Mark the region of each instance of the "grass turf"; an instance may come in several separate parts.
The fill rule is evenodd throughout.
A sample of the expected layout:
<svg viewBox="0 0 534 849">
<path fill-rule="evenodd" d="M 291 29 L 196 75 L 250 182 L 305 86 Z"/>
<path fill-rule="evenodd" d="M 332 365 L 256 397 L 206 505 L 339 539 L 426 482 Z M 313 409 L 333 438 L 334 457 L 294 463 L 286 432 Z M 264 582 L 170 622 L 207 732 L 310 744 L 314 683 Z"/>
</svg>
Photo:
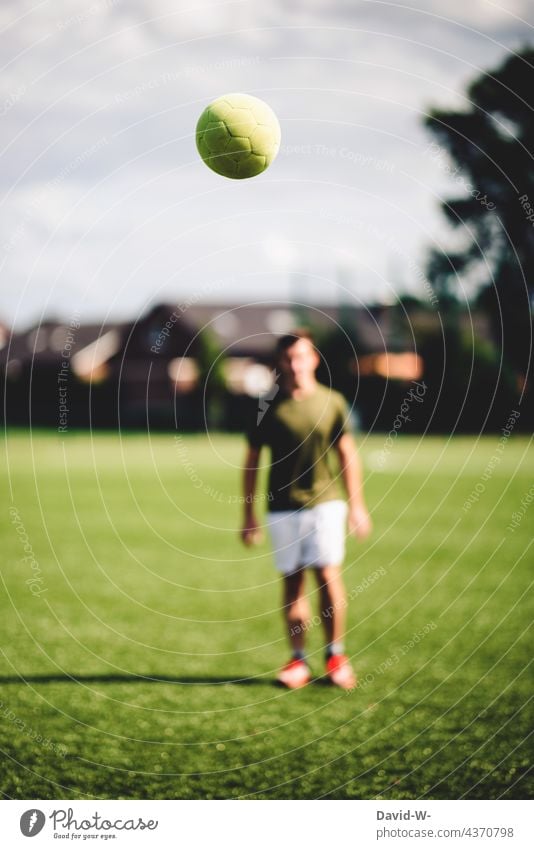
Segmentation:
<svg viewBox="0 0 534 849">
<path fill-rule="evenodd" d="M 363 544 L 350 540 L 344 574 L 349 596 L 347 647 L 362 683 L 348 695 L 317 682 L 302 691 L 286 692 L 273 687 L 274 672 L 288 656 L 279 611 L 280 589 L 266 543 L 250 553 L 238 543 L 241 440 L 232 436 L 199 437 L 89 435 L 13 432 L 5 439 L 9 502 L 2 514 L 2 616 L 0 620 L 0 787 L 4 798 L 523 798 L 531 794 L 529 779 L 532 682 L 528 630 L 532 618 L 526 594 L 530 581 L 530 443 L 525 437 L 469 439 L 398 437 L 381 465 L 384 437 L 362 438 L 368 500 L 376 527 L 372 538 Z M 313 621 L 308 636 L 311 665 L 318 677 L 322 671 L 322 634 Z M 311 602 L 317 597 L 309 575 Z M 511 528 L 513 512 L 522 518 Z"/>
</svg>

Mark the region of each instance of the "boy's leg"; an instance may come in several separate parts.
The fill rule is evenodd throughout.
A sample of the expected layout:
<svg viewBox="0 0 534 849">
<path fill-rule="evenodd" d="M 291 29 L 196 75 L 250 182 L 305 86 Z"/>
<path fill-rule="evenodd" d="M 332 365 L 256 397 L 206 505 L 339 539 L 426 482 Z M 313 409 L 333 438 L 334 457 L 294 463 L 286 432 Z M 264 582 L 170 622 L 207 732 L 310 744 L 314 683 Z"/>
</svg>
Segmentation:
<svg viewBox="0 0 534 849">
<path fill-rule="evenodd" d="M 356 685 L 356 677 L 345 653 L 343 644 L 345 629 L 347 600 L 340 568 L 336 566 L 327 566 L 316 569 L 320 598 L 320 610 L 325 632 L 327 644 L 326 661 L 326 670 L 328 677 L 332 683 L 346 690 L 352 690 Z"/>
<path fill-rule="evenodd" d="M 294 689 L 304 686 L 310 682 L 310 671 L 304 657 L 304 633 L 309 617 L 309 604 L 304 595 L 304 569 L 301 568 L 289 575 L 284 575 L 283 584 L 283 611 L 293 658 L 280 670 L 277 676 L 277 682 L 289 688 Z"/>
<path fill-rule="evenodd" d="M 309 603 L 304 594 L 305 571 L 302 567 L 288 575 L 283 575 L 283 612 L 290 644 L 294 656 L 302 655 L 304 650 L 304 635 L 310 616 L 310 610 Z"/>
<path fill-rule="evenodd" d="M 326 637 L 327 644 L 337 643 L 342 644 L 344 639 L 346 618 L 346 609 L 347 605 L 346 594 L 340 567 L 336 566 L 326 566 L 315 569 L 319 588 L 320 604 L 320 613 Z"/>
</svg>

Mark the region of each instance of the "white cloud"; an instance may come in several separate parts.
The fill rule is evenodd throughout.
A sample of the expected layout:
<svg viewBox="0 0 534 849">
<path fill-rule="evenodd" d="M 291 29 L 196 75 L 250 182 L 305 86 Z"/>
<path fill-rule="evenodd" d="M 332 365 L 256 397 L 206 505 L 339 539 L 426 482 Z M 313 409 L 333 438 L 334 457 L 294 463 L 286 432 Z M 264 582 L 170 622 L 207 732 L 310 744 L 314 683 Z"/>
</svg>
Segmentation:
<svg viewBox="0 0 534 849">
<path fill-rule="evenodd" d="M 0 257 L 7 286 L 0 307 L 2 318 L 28 321 L 45 308 L 61 314 L 85 298 L 87 313 L 131 315 L 152 299 L 185 296 L 192 287 L 224 272 L 236 281 L 224 293 L 234 299 L 254 293 L 284 296 L 293 290 L 288 270 L 332 281 L 327 293 L 334 297 L 338 267 L 352 267 L 355 294 L 369 298 L 385 287 L 392 260 L 399 268 L 404 260 L 387 246 L 390 238 L 418 261 L 429 239 L 442 235 L 437 196 L 444 179 L 422 155 L 426 141 L 419 118 L 431 104 L 460 103 L 462 87 L 480 69 L 499 64 L 505 53 L 526 40 L 532 30 L 513 15 L 527 17 L 527 0 L 511 0 L 504 7 L 486 0 L 431 0 L 411 9 L 399 3 L 314 0 L 264 3 L 240 0 L 176 6 L 175 0 L 138 0 L 134 6 L 124 0 L 59 0 L 52 5 L 8 0 L 0 10 L 0 26 L 7 26 L 0 103 L 4 102 Z M 283 126 L 283 148 L 272 170 L 257 180 L 237 183 L 214 176 L 199 160 L 194 147 L 194 126 L 203 105 L 223 91 L 247 90 L 269 101 Z M 307 294 L 325 296 L 325 282 L 307 283 Z M 365 219 L 376 231 L 374 236 L 350 224 Z"/>
</svg>

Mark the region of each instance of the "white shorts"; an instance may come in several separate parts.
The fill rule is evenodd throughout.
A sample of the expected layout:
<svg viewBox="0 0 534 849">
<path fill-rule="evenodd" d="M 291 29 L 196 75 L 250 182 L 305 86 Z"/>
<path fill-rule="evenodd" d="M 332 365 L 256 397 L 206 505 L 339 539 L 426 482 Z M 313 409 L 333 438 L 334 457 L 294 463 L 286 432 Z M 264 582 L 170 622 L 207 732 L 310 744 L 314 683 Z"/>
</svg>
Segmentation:
<svg viewBox="0 0 534 849">
<path fill-rule="evenodd" d="M 346 521 L 348 508 L 346 502 L 341 500 L 331 500 L 312 507 L 293 511 L 276 511 L 267 514 L 266 523 L 271 540 L 276 568 L 282 573 L 288 575 L 300 567 L 318 567 L 341 564 L 345 554 Z"/>
</svg>

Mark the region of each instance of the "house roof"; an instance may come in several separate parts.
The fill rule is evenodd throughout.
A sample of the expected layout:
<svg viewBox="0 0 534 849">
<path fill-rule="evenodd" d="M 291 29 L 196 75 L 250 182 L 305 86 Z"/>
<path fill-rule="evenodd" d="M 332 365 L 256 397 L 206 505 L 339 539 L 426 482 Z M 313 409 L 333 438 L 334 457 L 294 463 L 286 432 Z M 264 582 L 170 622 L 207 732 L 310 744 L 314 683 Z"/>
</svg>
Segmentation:
<svg viewBox="0 0 534 849">
<path fill-rule="evenodd" d="M 436 312 L 414 308 L 406 316 L 400 310 L 389 307 L 355 307 L 348 305 L 319 305 L 293 308 L 285 302 L 269 301 L 242 305 L 223 303 L 187 303 L 178 309 L 176 304 L 158 304 L 133 322 L 100 324 L 96 323 L 83 324 L 47 321 L 19 333 L 10 333 L 2 324 L 0 338 L 0 366 L 5 366 L 8 360 L 17 368 L 26 363 L 57 364 L 66 353 L 73 358 L 85 350 L 107 359 L 130 359 L 151 357 L 155 342 L 158 358 L 168 359 L 179 356 L 194 356 L 194 339 L 199 330 L 208 329 L 212 331 L 224 353 L 233 356 L 266 359 L 272 350 L 276 337 L 296 327 L 309 324 L 316 328 L 352 327 L 361 353 L 399 352 L 414 350 L 413 330 L 439 328 L 439 317 Z M 460 323 L 465 332 L 473 332 L 483 338 L 491 337 L 487 318 L 478 312 L 460 316 Z M 167 325 L 171 330 L 161 335 Z"/>
<path fill-rule="evenodd" d="M 245 356 L 266 355 L 272 350 L 276 337 L 296 327 L 309 325 L 326 330 L 341 325 L 353 324 L 362 346 L 369 351 L 384 349 L 384 345 L 393 342 L 382 310 L 330 305 L 316 305 L 312 307 L 292 309 L 286 302 L 259 303 L 244 305 L 212 304 L 194 304 L 187 309 L 187 318 L 198 328 L 209 328 L 216 336 L 220 344 L 229 354 Z"/>
<path fill-rule="evenodd" d="M 61 358 L 69 357 L 92 343 L 118 325 L 86 324 L 78 325 L 76 321 L 69 324 L 52 321 L 46 321 L 20 332 L 8 334 L 5 345 L 0 351 L 0 365 L 5 366 L 6 362 L 22 364 L 33 362 L 56 364 Z"/>
</svg>

